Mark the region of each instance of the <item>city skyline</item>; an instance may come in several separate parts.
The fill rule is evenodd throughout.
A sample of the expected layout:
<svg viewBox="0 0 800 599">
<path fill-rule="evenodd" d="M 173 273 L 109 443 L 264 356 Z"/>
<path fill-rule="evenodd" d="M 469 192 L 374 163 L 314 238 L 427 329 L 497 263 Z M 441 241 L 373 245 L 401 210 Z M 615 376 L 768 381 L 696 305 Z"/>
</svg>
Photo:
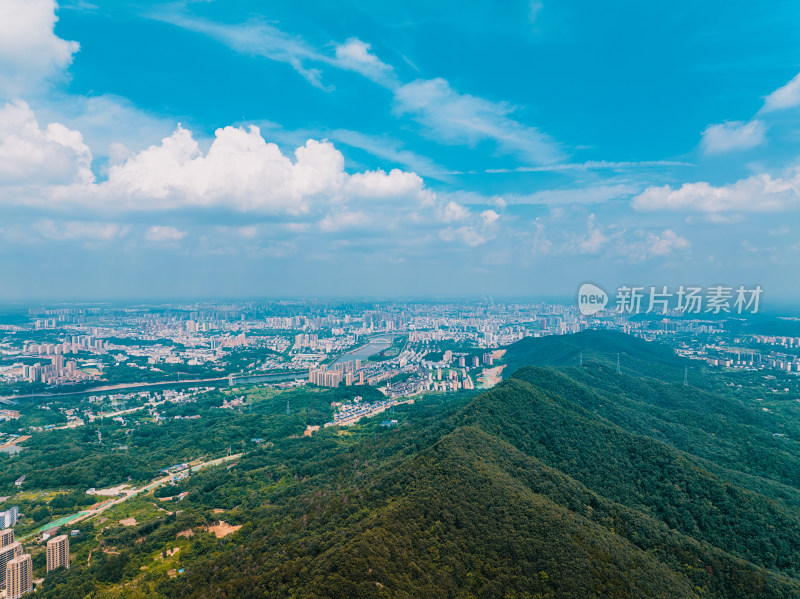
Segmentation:
<svg viewBox="0 0 800 599">
<path fill-rule="evenodd" d="M 573 297 L 578 285 L 591 280 L 610 290 L 621 285 L 762 285 L 765 303 L 791 301 L 799 289 L 789 273 L 800 253 L 796 227 L 798 192 L 797 132 L 800 125 L 800 50 L 794 28 L 800 9 L 789 5 L 755 6 L 744 3 L 656 6 L 622 5 L 620 12 L 589 3 L 514 2 L 499 9 L 488 4 L 325 5 L 263 7 L 247 1 L 151 3 L 11 0 L 0 11 L 0 251 L 4 267 L 0 301 L 219 297 Z"/>
</svg>

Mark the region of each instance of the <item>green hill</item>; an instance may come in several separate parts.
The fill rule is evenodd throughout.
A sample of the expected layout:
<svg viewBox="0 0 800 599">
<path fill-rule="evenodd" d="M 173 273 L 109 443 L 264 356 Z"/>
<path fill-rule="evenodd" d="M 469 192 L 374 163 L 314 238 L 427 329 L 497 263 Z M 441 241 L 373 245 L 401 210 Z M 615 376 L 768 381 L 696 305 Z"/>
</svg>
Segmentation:
<svg viewBox="0 0 800 599">
<path fill-rule="evenodd" d="M 684 363 L 668 346 L 655 342 L 649 342 L 616 331 L 598 330 L 588 330 L 572 335 L 555 335 L 536 338 L 527 337 L 509 346 L 505 360 L 509 373 L 514 373 L 517 369 L 527 366 L 579 366 L 581 355 L 585 365 L 596 364 L 615 368 L 618 356 L 621 372 L 659 378 L 673 382 L 683 381 Z"/>
</svg>

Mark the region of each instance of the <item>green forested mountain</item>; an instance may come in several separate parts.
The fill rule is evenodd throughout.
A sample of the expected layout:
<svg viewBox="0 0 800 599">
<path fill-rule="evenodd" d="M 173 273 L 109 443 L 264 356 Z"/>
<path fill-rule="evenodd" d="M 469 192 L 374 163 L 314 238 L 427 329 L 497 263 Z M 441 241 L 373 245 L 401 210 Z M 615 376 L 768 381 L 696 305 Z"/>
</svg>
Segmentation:
<svg viewBox="0 0 800 599">
<path fill-rule="evenodd" d="M 571 335 L 558 335 L 539 338 L 529 337 L 521 340 L 510 347 L 506 363 L 511 374 L 519 368 L 527 366 L 578 366 L 582 357 L 585 364 L 591 362 L 614 368 L 618 357 L 622 372 L 676 382 L 683 381 L 685 361 L 676 355 L 668 346 L 655 342 L 650 342 L 615 331 L 589 330 Z"/>
<path fill-rule="evenodd" d="M 195 476 L 181 484 L 189 493 L 179 512 L 143 526 L 105 531 L 104 544 L 120 551 L 48 579 L 42 593 L 47 597 L 119 596 L 124 597 L 659 597 L 800 597 L 800 416 L 792 405 L 766 412 L 744 396 L 720 392 L 716 383 L 702 389 L 682 386 L 683 362 L 666 349 L 620 335 L 586 333 L 569 337 L 525 341 L 510 349 L 508 363 L 514 377 L 473 398 L 421 401 L 398 415 L 400 427 L 384 428 L 370 422 L 342 436 L 330 428 L 310 438 L 286 438 L 245 455 L 237 465 Z M 190 547 L 179 555 L 183 573 L 174 577 L 146 571 L 153 554 L 164 550 L 187 529 L 195 532 Z M 219 540 L 204 531 L 204 525 L 216 519 L 212 508 L 225 509 L 228 522 L 244 525 L 237 533 Z M 625 371 L 616 374 L 615 353 L 628 357 Z M 584 352 L 584 366 L 568 365 L 575 351 Z"/>
</svg>

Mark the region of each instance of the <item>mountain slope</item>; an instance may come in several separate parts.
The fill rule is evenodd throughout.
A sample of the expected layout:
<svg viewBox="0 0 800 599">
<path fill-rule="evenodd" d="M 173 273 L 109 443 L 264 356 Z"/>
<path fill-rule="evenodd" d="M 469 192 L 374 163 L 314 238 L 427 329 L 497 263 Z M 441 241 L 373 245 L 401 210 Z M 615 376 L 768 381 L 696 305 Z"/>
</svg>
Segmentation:
<svg viewBox="0 0 800 599">
<path fill-rule="evenodd" d="M 611 423 L 600 420 L 583 408 L 562 397 L 561 403 L 551 400 L 538 387 L 519 379 L 513 379 L 475 400 L 463 414 L 464 424 L 474 424 L 491 435 L 509 442 L 525 454 L 536 458 L 580 482 L 603 497 L 653 516 L 673 529 L 760 565 L 797 575 L 800 544 L 800 511 L 797 507 L 741 488 L 709 472 L 690 456 L 654 439 L 629 432 Z"/>
<path fill-rule="evenodd" d="M 332 528 L 324 515 L 308 521 L 302 538 L 287 548 L 284 534 L 251 548 L 250 558 L 238 562 L 239 574 L 236 581 L 226 580 L 224 595 L 240 597 L 272 596 L 315 597 L 454 597 L 458 596 L 583 597 L 696 597 L 688 580 L 643 551 L 597 523 L 575 513 L 534 490 L 514 471 L 521 465 L 530 465 L 519 452 L 473 427 L 461 427 L 414 458 L 380 477 L 372 487 L 369 502 L 373 507 Z M 176 590 L 191 596 L 220 595 L 216 579 L 207 572 L 196 572 Z M 269 560 L 270 567 L 256 557 L 278 552 L 294 558 Z M 312 540 L 319 544 L 313 552 L 304 549 Z M 566 482 L 552 472 L 556 488 Z M 514 462 L 511 474 L 504 470 Z"/>
<path fill-rule="evenodd" d="M 581 382 L 551 369 L 530 368 L 475 399 L 450 419 L 449 429 L 428 445 L 357 481 L 358 492 L 348 494 L 345 502 L 309 498 L 299 522 L 263 530 L 264 538 L 254 540 L 226 568 L 239 568 L 239 576 L 220 585 L 213 568 L 194 570 L 173 593 L 201 597 L 210 589 L 221 596 L 328 597 L 455 597 L 462 596 L 579 597 L 800 597 L 797 567 L 800 535 L 800 510 L 790 504 L 744 489 L 706 470 L 698 460 L 664 442 L 628 431 L 587 409 Z M 365 446 L 350 454 L 357 462 L 369 453 Z"/>
<path fill-rule="evenodd" d="M 518 368 L 529 366 L 578 366 L 582 357 L 584 363 L 593 363 L 615 368 L 618 357 L 622 372 L 652 377 L 671 382 L 680 382 L 683 378 L 685 361 L 678 357 L 668 346 L 655 342 L 649 342 L 616 331 L 598 330 L 589 330 L 571 335 L 555 335 L 536 338 L 527 337 L 509 346 L 505 358 L 509 375 L 513 374 Z"/>
</svg>

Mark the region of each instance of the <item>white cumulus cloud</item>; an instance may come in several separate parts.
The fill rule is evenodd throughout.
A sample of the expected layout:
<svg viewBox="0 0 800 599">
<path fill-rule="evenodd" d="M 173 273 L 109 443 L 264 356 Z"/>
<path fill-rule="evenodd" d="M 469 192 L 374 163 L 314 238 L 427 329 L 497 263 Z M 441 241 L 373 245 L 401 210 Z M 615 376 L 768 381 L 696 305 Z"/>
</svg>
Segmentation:
<svg viewBox="0 0 800 599">
<path fill-rule="evenodd" d="M 89 148 L 83 142 L 81 134 L 77 131 L 71 130 L 59 123 L 50 123 L 45 128 L 41 128 L 34 113 L 25 102 L 17 101 L 0 106 L 0 184 L 17 185 L 25 183 L 38 185 L 45 184 L 80 182 L 87 184 L 94 179 L 91 169 L 92 154 Z"/>
<path fill-rule="evenodd" d="M 794 107 L 800 105 L 800 73 L 799 73 L 783 86 L 775 90 L 765 98 L 764 105 L 760 112 L 767 112 Z"/>
<path fill-rule="evenodd" d="M 475 247 L 484 244 L 495 238 L 497 231 L 497 222 L 501 216 L 494 210 L 485 210 L 479 213 L 475 213 L 468 208 L 451 200 L 438 211 L 439 221 L 450 225 L 438 232 L 441 240 L 448 242 L 458 242 L 471 247 Z M 461 223 L 466 223 L 460 226 L 455 225 Z"/>
<path fill-rule="evenodd" d="M 189 130 L 179 127 L 172 135 L 109 170 L 109 179 L 98 187 L 110 196 L 134 199 L 138 208 L 165 209 L 187 206 L 223 206 L 237 210 L 296 214 L 308 211 L 308 199 L 317 194 L 339 191 L 346 177 L 343 157 L 331 144 L 311 140 L 295 151 L 295 161 L 284 155 L 276 145 L 265 141 L 256 126 L 246 129 L 227 127 L 217 130 L 214 141 L 205 155 Z"/>
<path fill-rule="evenodd" d="M 704 152 L 708 154 L 729 152 L 727 151 L 746 149 L 762 145 L 765 141 L 766 126 L 761 120 L 753 120 L 749 122 L 733 121 L 710 125 L 703 131 L 701 143 Z"/>
<path fill-rule="evenodd" d="M 110 215 L 128 212 L 154 212 L 193 209 L 207 209 L 275 216 L 291 216 L 307 222 L 322 222 L 322 227 L 329 230 L 356 225 L 352 215 L 367 215 L 379 223 L 390 223 L 413 215 L 416 210 L 428 210 L 433 217 L 439 209 L 436 196 L 416 173 L 393 169 L 347 173 L 343 155 L 329 142 L 310 139 L 291 154 L 284 154 L 278 146 L 265 140 L 257 127 L 225 127 L 217 130 L 208 150 L 204 151 L 191 132 L 180 126 L 160 142 L 136 153 L 128 151 L 120 155 L 120 162 L 110 165 L 106 180 L 97 181 L 92 171 L 92 154 L 79 133 L 56 122 L 41 127 L 33 111 L 23 102 L 15 102 L 0 108 L 0 203 L 59 210 L 83 209 Z"/>
<path fill-rule="evenodd" d="M 486 226 L 490 226 L 494 224 L 499 220 L 500 216 L 496 211 L 490 209 L 484 211 L 480 213 L 481 218 Z"/>
<path fill-rule="evenodd" d="M 784 178 L 772 176 L 768 174 L 758 174 L 727 185 L 715 186 L 705 182 L 687 183 L 678 188 L 673 188 L 668 185 L 649 188 L 632 199 L 634 209 L 643 211 L 666 210 L 677 210 L 707 213 L 711 214 L 725 212 L 772 212 L 796 208 L 800 199 L 800 170 L 796 170 L 791 176 Z"/>
<path fill-rule="evenodd" d="M 377 198 L 390 198 L 400 196 L 416 196 L 423 200 L 431 200 L 431 193 L 425 190 L 423 179 L 414 173 L 402 171 L 398 169 L 392 169 L 388 174 L 380 170 L 352 174 L 347 180 L 344 190 L 347 197 Z"/>
<path fill-rule="evenodd" d="M 650 259 L 654 259 L 685 256 L 691 247 L 690 242 L 671 229 L 666 229 L 662 231 L 645 231 L 641 230 L 635 231 L 633 239 L 620 240 L 616 248 L 618 253 L 634 261 L 642 261 Z"/>
<path fill-rule="evenodd" d="M 461 221 L 465 220 L 470 217 L 471 214 L 468 208 L 454 201 L 449 201 L 440 212 L 440 218 L 443 222 L 447 223 Z"/>
<path fill-rule="evenodd" d="M 57 20 L 55 0 L 1 0 L 0 5 L 0 98 L 12 99 L 38 89 L 43 82 L 54 76 L 60 75 L 70 64 L 79 47 L 77 42 L 63 40 L 54 34 L 54 27 Z"/>
<path fill-rule="evenodd" d="M 421 178 L 414 174 L 394 169 L 387 174 L 382 170 L 350 174 L 345 171 L 344 156 L 328 141 L 309 140 L 294 151 L 294 160 L 283 154 L 276 144 L 266 142 L 256 126 L 247 129 L 228 127 L 217 130 L 215 139 L 207 153 L 203 154 L 191 133 L 180 127 L 169 137 L 109 170 L 109 179 L 97 187 L 111 196 L 136 198 L 135 205 L 140 208 L 162 209 L 186 206 L 222 206 L 233 210 L 296 215 L 309 213 L 315 203 L 340 202 L 355 199 L 391 198 L 404 195 L 419 198 L 428 197 Z"/>
<path fill-rule="evenodd" d="M 647 237 L 647 248 L 650 254 L 658 256 L 664 256 L 677 251 L 683 251 L 689 249 L 691 245 L 688 240 L 680 236 L 671 229 L 667 229 L 660 233 L 649 233 Z"/>
</svg>

